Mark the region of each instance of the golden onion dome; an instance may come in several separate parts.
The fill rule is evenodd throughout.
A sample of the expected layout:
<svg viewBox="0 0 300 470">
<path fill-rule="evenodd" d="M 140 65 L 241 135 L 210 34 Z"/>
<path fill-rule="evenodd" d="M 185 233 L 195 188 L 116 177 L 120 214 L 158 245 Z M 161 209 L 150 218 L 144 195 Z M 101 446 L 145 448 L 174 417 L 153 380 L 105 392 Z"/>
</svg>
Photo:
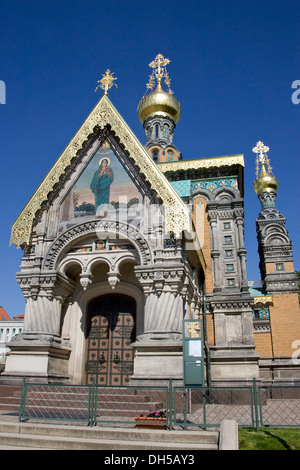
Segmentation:
<svg viewBox="0 0 300 470">
<path fill-rule="evenodd" d="M 259 174 L 258 178 L 254 181 L 254 189 L 258 196 L 259 195 L 265 192 L 271 193 L 272 192 L 276 194 L 279 185 L 277 180 L 274 176 L 269 174 L 266 170 L 264 164 L 262 164 L 260 176 Z"/>
<path fill-rule="evenodd" d="M 144 95 L 142 99 L 141 99 L 137 108 L 137 111 L 140 122 L 143 124 L 148 117 L 154 117 L 155 115 L 167 117 L 171 118 L 175 123 L 175 124 L 179 121 L 181 113 L 181 107 L 179 102 L 174 95 L 164 91 L 159 82 L 156 90 L 148 94 Z"/>
</svg>

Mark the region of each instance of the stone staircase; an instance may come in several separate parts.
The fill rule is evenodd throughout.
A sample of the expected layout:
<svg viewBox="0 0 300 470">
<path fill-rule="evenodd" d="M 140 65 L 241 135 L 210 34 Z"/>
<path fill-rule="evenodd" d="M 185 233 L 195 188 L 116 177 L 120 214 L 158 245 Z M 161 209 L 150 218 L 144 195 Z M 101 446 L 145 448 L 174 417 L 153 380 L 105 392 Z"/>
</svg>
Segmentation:
<svg viewBox="0 0 300 470">
<path fill-rule="evenodd" d="M 219 431 L 192 431 L 145 429 L 118 427 L 102 427 L 99 421 L 98 426 L 90 427 L 83 423 L 58 424 L 33 421 L 17 422 L 22 390 L 21 386 L 0 385 L 0 450 L 10 449 L 63 450 L 163 450 L 173 451 L 184 450 L 188 451 L 203 450 L 218 450 Z M 162 407 L 164 400 L 164 392 L 154 394 L 149 390 L 125 390 L 115 389 L 103 390 L 99 389 L 97 399 L 97 416 L 104 417 L 108 416 L 127 417 L 145 413 L 151 409 Z M 58 416 L 69 412 L 85 413 L 87 396 L 79 392 L 66 399 L 61 393 L 53 391 L 49 397 L 49 391 L 43 391 L 42 387 L 38 387 L 30 406 L 30 393 L 28 397 L 28 405 L 31 413 L 42 411 L 44 417 L 48 412 Z"/>
<path fill-rule="evenodd" d="M 183 450 L 192 452 L 199 450 L 238 450 L 238 424 L 232 420 L 224 420 L 221 425 L 220 430 L 171 430 L 145 429 L 135 428 L 133 416 L 145 413 L 151 408 L 156 409 L 162 405 L 165 399 L 164 392 L 159 393 L 146 389 L 123 390 L 115 389 L 97 390 L 98 395 L 97 416 L 97 426 L 87 426 L 85 419 L 81 422 L 72 420 L 56 423 L 53 419 L 53 415 L 81 412 L 86 413 L 87 397 L 85 393 L 76 392 L 71 396 L 53 391 L 50 395 L 39 386 L 35 392 L 39 395 L 28 401 L 30 413 L 24 422 L 17 422 L 22 390 L 21 386 L 0 385 L 0 450 L 33 450 L 109 450 L 130 451 L 137 450 L 150 451 L 154 450 L 171 452 L 175 453 Z M 41 419 L 37 420 L 31 419 L 30 414 L 43 410 Z M 110 424 L 104 417 L 117 416 L 121 420 Z M 52 417 L 44 418 L 48 410 Z M 148 460 L 140 460 L 144 463 Z M 132 420 L 129 424 L 128 418 Z"/>
<path fill-rule="evenodd" d="M 25 418 L 32 418 L 66 420 L 87 420 L 87 416 L 90 398 L 87 388 L 74 387 L 70 388 L 55 387 L 54 384 L 51 388 L 41 386 L 35 387 L 31 387 L 27 390 Z M 108 420 L 132 421 L 134 416 L 145 415 L 150 410 L 164 409 L 165 396 L 164 392 L 158 391 L 135 389 L 120 389 L 108 388 L 110 389 L 97 388 L 96 410 L 96 414 L 99 420 L 109 421 Z M 0 413 L 2 410 L 17 414 L 19 410 L 21 399 L 22 387 L 18 386 L 0 385 Z"/>
<path fill-rule="evenodd" d="M 10 412 L 16 412 L 16 414 L 19 410 L 22 390 L 22 386 L 21 386 L 0 385 L 0 410 L 2 410 Z"/>
<path fill-rule="evenodd" d="M 139 429 L 123 429 L 66 425 L 18 423 L 0 422 L 0 450 L 11 449 L 60 450 L 99 450 L 122 451 L 136 451 L 141 450 L 146 451 L 155 450 L 179 453 L 183 455 L 182 451 L 186 451 L 184 455 L 192 456 L 192 452 L 203 450 L 218 450 L 219 431 L 167 431 Z M 143 462 L 147 463 L 147 454 L 141 454 Z"/>
</svg>

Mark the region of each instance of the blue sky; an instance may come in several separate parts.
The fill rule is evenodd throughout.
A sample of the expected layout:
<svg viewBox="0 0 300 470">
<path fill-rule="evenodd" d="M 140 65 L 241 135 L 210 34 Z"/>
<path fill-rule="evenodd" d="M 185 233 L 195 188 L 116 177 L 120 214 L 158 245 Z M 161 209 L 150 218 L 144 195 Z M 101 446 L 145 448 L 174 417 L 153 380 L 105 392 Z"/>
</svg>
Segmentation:
<svg viewBox="0 0 300 470">
<path fill-rule="evenodd" d="M 187 1 L 61 0 L 2 0 L 0 8 L 0 79 L 6 83 L 6 105 L 0 105 L 1 173 L 2 219 L 0 237 L 0 303 L 11 317 L 23 313 L 25 304 L 22 293 L 14 278 L 20 264 L 21 250 L 9 245 L 11 225 L 56 160 L 100 98 L 102 91 L 94 92 L 97 82 L 107 68 L 116 73 L 118 88 L 110 91 L 110 99 L 137 137 L 144 143 L 144 131 L 137 117 L 136 108 L 145 91 L 150 71 L 149 64 L 159 52 L 172 61 L 167 68 L 172 81 L 171 87 L 182 106 L 182 115 L 175 131 L 174 143 L 182 153 L 184 159 L 200 158 L 243 153 L 245 158 L 245 240 L 247 251 L 247 270 L 249 280 L 259 279 L 255 220 L 260 210 L 260 204 L 253 190 L 255 175 L 255 156 L 251 151 L 259 139 L 271 148 L 269 154 L 273 171 L 279 182 L 276 206 L 287 217 L 287 226 L 293 243 L 295 267 L 300 269 L 299 248 L 299 142 L 300 104 L 296 105 L 291 101 L 293 81 L 300 80 L 300 5 L 299 0 L 233 0 Z"/>
</svg>

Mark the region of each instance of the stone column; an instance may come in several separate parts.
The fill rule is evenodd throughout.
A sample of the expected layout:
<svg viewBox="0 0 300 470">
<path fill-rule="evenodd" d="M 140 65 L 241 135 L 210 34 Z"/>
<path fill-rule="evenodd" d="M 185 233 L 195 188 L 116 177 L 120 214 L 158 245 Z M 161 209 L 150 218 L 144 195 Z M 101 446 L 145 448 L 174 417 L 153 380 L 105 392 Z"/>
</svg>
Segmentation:
<svg viewBox="0 0 300 470">
<path fill-rule="evenodd" d="M 248 291 L 248 285 L 246 269 L 246 254 L 247 252 L 244 246 L 244 225 L 243 210 L 236 209 L 238 210 L 235 211 L 236 215 L 236 219 L 238 235 L 238 244 L 237 253 L 239 257 L 240 261 L 241 279 L 241 290 L 244 291 Z"/>
<path fill-rule="evenodd" d="M 150 335 L 151 339 L 155 339 L 155 335 L 163 333 L 165 335 L 175 335 L 181 338 L 183 313 L 183 298 L 178 294 L 167 292 L 163 292 L 159 295 L 156 293 L 152 293 L 147 296 L 146 299 L 144 314 L 144 335 Z"/>
<path fill-rule="evenodd" d="M 64 301 L 75 288 L 75 283 L 60 273 L 53 272 L 51 273 L 47 272 L 39 275 L 24 275 L 21 273 L 17 273 L 17 280 L 24 294 L 26 301 L 25 316 L 23 334 L 50 335 L 60 338 L 61 307 Z"/>
<path fill-rule="evenodd" d="M 29 297 L 26 302 L 26 303 L 23 334 L 51 335 L 56 337 L 60 337 L 60 325 L 61 307 L 64 299 L 55 297 L 51 298 L 39 294 L 36 298 Z"/>
<path fill-rule="evenodd" d="M 216 210 L 209 211 L 209 217 L 211 232 L 211 253 L 213 269 L 214 281 L 214 291 L 221 291 L 221 283 L 219 277 L 221 273 L 219 257 L 220 257 L 220 253 L 217 241 L 218 237 L 217 228 L 217 214 Z"/>
<path fill-rule="evenodd" d="M 9 344 L 10 351 L 7 357 L 5 372 L 1 378 L 1 383 L 21 383 L 25 374 L 27 381 L 40 382 L 68 382 L 68 361 L 70 353 L 70 346 L 62 340 L 60 331 L 62 304 L 75 287 L 75 283 L 60 273 L 54 272 L 48 273 L 27 275 L 18 272 L 17 279 L 26 299 L 26 305 L 24 327 L 22 334 L 14 337 Z"/>
<path fill-rule="evenodd" d="M 138 384 L 166 385 L 171 378 L 182 385 L 183 373 L 182 342 L 182 325 L 185 314 L 189 287 L 191 280 L 188 276 L 184 265 L 172 265 L 172 262 L 165 260 L 165 262 L 150 267 L 142 266 L 136 266 L 135 272 L 143 289 L 145 296 L 144 319 L 144 332 L 138 336 L 134 345 L 135 351 L 134 373 L 131 383 Z"/>
</svg>

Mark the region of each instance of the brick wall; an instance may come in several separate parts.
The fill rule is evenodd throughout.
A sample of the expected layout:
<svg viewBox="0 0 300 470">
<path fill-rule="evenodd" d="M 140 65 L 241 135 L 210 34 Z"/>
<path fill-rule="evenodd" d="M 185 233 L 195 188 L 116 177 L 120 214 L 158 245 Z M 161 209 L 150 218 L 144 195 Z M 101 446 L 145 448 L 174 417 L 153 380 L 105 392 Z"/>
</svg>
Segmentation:
<svg viewBox="0 0 300 470">
<path fill-rule="evenodd" d="M 271 333 L 254 333 L 254 335 L 255 351 L 262 357 L 271 357 L 273 356 L 272 343 Z"/>
<path fill-rule="evenodd" d="M 267 274 L 275 273 L 279 271 L 276 271 L 276 263 L 272 263 L 274 262 L 270 263 L 265 263 L 266 271 Z M 288 262 L 284 262 L 281 264 L 284 264 L 284 271 L 281 272 L 287 272 L 289 273 L 294 272 L 294 266 L 292 261 Z"/>
<path fill-rule="evenodd" d="M 291 357 L 295 350 L 292 347 L 293 342 L 297 340 L 300 341 L 300 312 L 298 294 L 294 293 L 292 294 L 273 294 L 273 306 L 270 306 L 270 311 L 271 329 L 274 352 L 274 356 L 286 356 Z"/>
</svg>

